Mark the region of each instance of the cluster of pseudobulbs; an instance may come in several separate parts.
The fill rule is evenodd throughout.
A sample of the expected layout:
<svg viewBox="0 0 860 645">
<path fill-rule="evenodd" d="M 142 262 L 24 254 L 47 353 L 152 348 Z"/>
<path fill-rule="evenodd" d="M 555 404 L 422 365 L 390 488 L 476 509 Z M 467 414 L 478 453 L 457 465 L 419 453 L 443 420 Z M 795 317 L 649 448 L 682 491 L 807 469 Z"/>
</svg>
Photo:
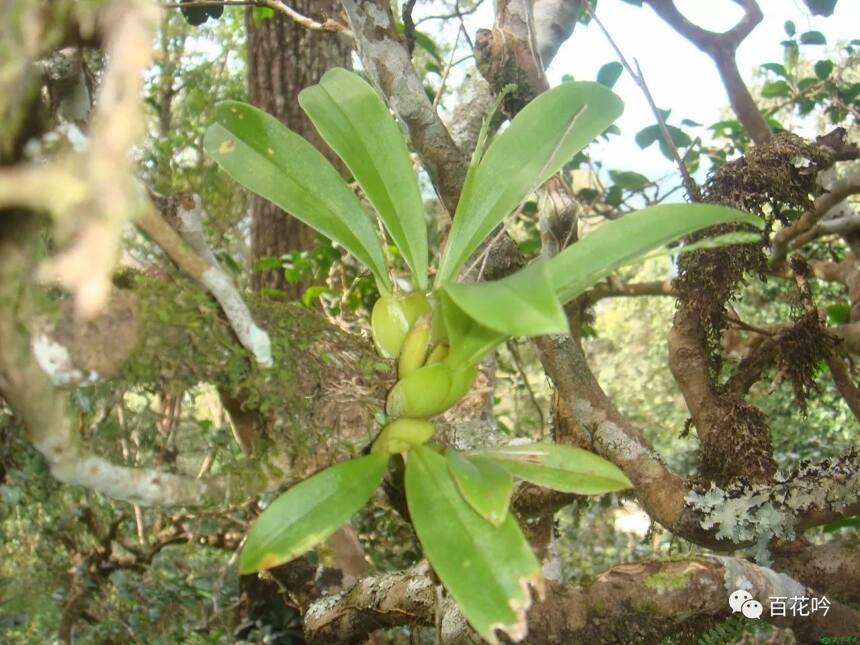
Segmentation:
<svg viewBox="0 0 860 645">
<path fill-rule="evenodd" d="M 473 365 L 462 365 L 449 360 L 449 348 L 442 324 L 432 303 L 424 293 L 417 292 L 406 295 L 384 294 L 375 304 L 371 317 L 373 339 L 380 356 L 397 361 L 398 380 L 389 393 L 386 402 L 386 414 L 393 420 L 385 427 L 372 447 L 374 452 L 400 453 L 427 441 L 434 433 L 434 426 L 428 419 L 447 410 L 460 400 L 471 388 L 477 376 L 477 367 Z"/>
</svg>

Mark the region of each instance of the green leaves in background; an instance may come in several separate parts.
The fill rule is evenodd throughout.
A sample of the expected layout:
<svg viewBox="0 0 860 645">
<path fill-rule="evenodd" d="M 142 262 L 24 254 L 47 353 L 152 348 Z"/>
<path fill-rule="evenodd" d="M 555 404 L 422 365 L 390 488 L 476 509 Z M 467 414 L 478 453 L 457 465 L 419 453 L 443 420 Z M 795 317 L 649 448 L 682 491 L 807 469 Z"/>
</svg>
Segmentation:
<svg viewBox="0 0 860 645">
<path fill-rule="evenodd" d="M 632 171 L 609 170 L 609 175 L 612 180 L 614 185 L 626 190 L 635 192 L 642 190 L 652 184 L 651 180 L 639 173 Z"/>
<path fill-rule="evenodd" d="M 667 145 L 664 141 L 658 124 L 654 124 L 639 131 L 635 136 L 635 141 L 640 148 L 644 149 L 657 142 L 662 154 L 668 159 L 674 159 L 671 149 Z M 679 148 L 683 148 L 692 145 L 692 140 L 688 134 L 678 127 L 670 125 L 665 126 L 674 145 Z"/>
<path fill-rule="evenodd" d="M 541 259 L 506 278 L 494 281 L 462 284 L 448 283 L 441 287 L 452 302 L 470 317 L 482 325 L 506 336 L 527 336 L 568 333 L 569 329 L 567 318 L 556 296 L 546 260 Z"/>
<path fill-rule="evenodd" d="M 744 222 L 761 229 L 763 223 L 759 218 L 733 209 L 706 204 L 664 204 L 646 208 L 605 224 L 589 234 L 585 239 L 570 246 L 550 261 L 549 266 L 552 281 L 557 294 L 563 303 L 569 302 L 588 288 L 617 269 L 649 251 L 697 230 L 719 224 L 730 222 Z"/>
<path fill-rule="evenodd" d="M 449 471 L 465 501 L 485 519 L 495 526 L 499 526 L 505 520 L 514 484 L 510 473 L 494 461 L 477 456 L 469 457 L 455 450 L 449 449 L 446 453 Z"/>
<path fill-rule="evenodd" d="M 391 237 L 411 269 L 418 289 L 424 292 L 427 288 L 428 244 L 423 204 L 419 187 L 403 134 L 376 91 L 358 75 L 341 68 L 334 68 L 325 73 L 318 84 L 301 90 L 298 101 L 323 138 L 345 163 L 378 213 Z"/>
<path fill-rule="evenodd" d="M 541 94 L 527 105 L 493 141 L 478 164 L 470 167 L 459 202 L 437 276 L 437 283 L 443 284 L 453 279 L 465 261 L 500 222 L 517 208 L 527 195 L 542 184 L 576 153 L 607 128 L 622 113 L 623 105 L 620 99 L 600 83 L 584 82 L 566 82 Z"/>
<path fill-rule="evenodd" d="M 605 493 L 629 488 L 633 485 L 618 467 L 594 453 L 574 447 L 549 443 L 537 443 L 533 444 L 507 446 L 489 451 L 479 451 L 468 453 L 470 457 L 491 459 L 510 472 L 513 476 L 550 489 L 584 495 Z"/>
<path fill-rule="evenodd" d="M 256 520 L 249 533 L 240 557 L 240 572 L 245 574 L 272 567 L 295 558 L 324 540 L 337 529 L 369 499 L 382 480 L 386 469 L 388 454 L 378 453 L 346 461 L 324 470 L 294 486 L 275 500 Z"/>
<path fill-rule="evenodd" d="M 762 97 L 767 98 L 788 97 L 791 93 L 791 87 L 785 80 L 778 80 L 767 84 L 762 88 L 761 93 Z"/>
<path fill-rule="evenodd" d="M 613 87 L 620 77 L 623 71 L 623 67 L 621 63 L 617 62 L 611 62 L 602 66 L 598 72 L 596 80 L 599 83 L 609 88 Z"/>
<path fill-rule="evenodd" d="M 826 45 L 826 37 L 820 31 L 807 31 L 802 33 L 800 39 L 801 44 L 812 45 Z"/>
<path fill-rule="evenodd" d="M 499 643 L 494 630 L 503 630 L 514 640 L 520 640 L 526 633 L 526 611 L 531 601 L 528 586 L 541 587 L 540 566 L 512 515 L 508 514 L 499 526 L 494 526 L 481 517 L 464 500 L 449 474 L 448 460 L 427 448 L 418 446 L 409 453 L 405 472 L 406 495 L 411 518 L 422 547 L 443 584 L 458 604 L 469 623 L 489 643 Z"/>
<path fill-rule="evenodd" d="M 832 61 L 827 59 L 816 61 L 814 68 L 815 73 L 819 80 L 826 80 L 831 74 L 834 68 L 834 65 Z"/>
<path fill-rule="evenodd" d="M 370 268 L 381 289 L 388 290 L 390 285 L 382 249 L 373 222 L 335 168 L 309 143 L 270 115 L 247 104 L 234 101 L 226 101 L 218 106 L 214 122 L 207 131 L 204 140 L 204 149 L 223 169 L 242 185 L 272 202 L 341 245 Z"/>
<path fill-rule="evenodd" d="M 813 15 L 829 16 L 833 14 L 838 0 L 804 0 Z"/>
<path fill-rule="evenodd" d="M 186 21 L 193 26 L 198 26 L 204 23 L 211 18 L 215 20 L 219 19 L 223 13 L 224 8 L 223 5 L 214 5 L 210 6 L 201 6 L 181 7 L 181 12 Z M 188 4 L 194 0 L 180 0 L 180 4 Z"/>
</svg>

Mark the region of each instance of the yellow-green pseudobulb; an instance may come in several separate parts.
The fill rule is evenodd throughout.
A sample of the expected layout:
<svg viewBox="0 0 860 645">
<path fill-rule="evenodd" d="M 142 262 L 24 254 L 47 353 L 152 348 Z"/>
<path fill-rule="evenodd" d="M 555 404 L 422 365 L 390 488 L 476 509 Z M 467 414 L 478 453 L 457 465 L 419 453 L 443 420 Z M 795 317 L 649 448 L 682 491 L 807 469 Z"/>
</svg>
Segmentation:
<svg viewBox="0 0 860 645">
<path fill-rule="evenodd" d="M 444 360 L 449 355 L 449 346 L 444 343 L 440 343 L 433 348 L 425 361 L 425 365 L 430 365 Z"/>
<path fill-rule="evenodd" d="M 433 424 L 423 419 L 399 418 L 386 426 L 377 438 L 372 447 L 371 453 L 397 454 L 406 451 L 413 447 L 426 443 L 436 430 Z"/>
<path fill-rule="evenodd" d="M 374 306 L 371 315 L 371 323 L 373 339 L 379 353 L 386 358 L 396 358 L 400 355 L 402 347 L 406 337 L 417 318 L 430 311 L 430 305 L 424 293 L 415 293 L 408 296 L 390 295 L 382 295 Z"/>
<path fill-rule="evenodd" d="M 398 367 L 398 374 L 401 379 L 424 365 L 428 353 L 431 334 L 432 314 L 424 314 L 415 321 L 405 339 L 400 353 Z"/>
<path fill-rule="evenodd" d="M 386 404 L 386 412 L 393 417 L 402 417 L 425 418 L 437 415 L 451 407 L 469 391 L 477 375 L 477 368 L 473 366 L 452 366 L 446 360 L 419 368 L 397 382 L 389 393 Z"/>
</svg>

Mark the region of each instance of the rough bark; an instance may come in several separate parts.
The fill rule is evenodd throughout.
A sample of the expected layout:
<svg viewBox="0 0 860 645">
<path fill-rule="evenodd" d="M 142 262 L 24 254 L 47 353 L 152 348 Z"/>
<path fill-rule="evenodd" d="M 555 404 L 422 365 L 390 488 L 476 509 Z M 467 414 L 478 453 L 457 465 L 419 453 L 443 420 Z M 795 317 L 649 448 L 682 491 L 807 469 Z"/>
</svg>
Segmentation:
<svg viewBox="0 0 860 645">
<path fill-rule="evenodd" d="M 280 12 L 261 22 L 254 18 L 254 9 L 248 9 L 246 16 L 248 39 L 248 81 L 250 102 L 278 118 L 290 128 L 314 144 L 333 163 L 338 164 L 336 155 L 326 146 L 298 104 L 297 97 L 301 89 L 318 82 L 325 71 L 336 66 L 351 67 L 352 41 L 338 33 L 308 30 Z M 252 256 L 254 261 L 271 256 L 278 257 L 290 251 L 311 249 L 315 243 L 315 232 L 293 217 L 286 217 L 283 211 L 260 196 L 253 196 L 251 204 L 252 224 Z M 252 285 L 255 289 L 270 288 L 284 290 L 292 297 L 300 297 L 304 289 L 303 284 L 288 284 L 281 269 L 253 272 Z M 336 15 L 340 8 L 337 0 L 292 0 L 291 7 L 303 15 L 323 20 Z"/>
<path fill-rule="evenodd" d="M 657 643 L 669 635 L 681 638 L 681 642 L 694 642 L 716 624 L 732 617 L 728 596 L 738 588 L 748 589 L 749 593 L 767 607 L 770 598 L 812 597 L 821 598 L 822 594 L 790 577 L 737 558 L 705 555 L 687 560 L 620 564 L 582 586 L 550 583 L 544 600 L 534 604 L 529 612 L 529 633 L 524 643 Z M 305 634 L 310 643 L 357 642 L 372 628 L 405 624 L 439 624 L 440 641 L 446 645 L 477 642 L 455 604 L 449 601 L 437 602 L 434 580 L 423 563 L 407 571 L 365 578 L 350 591 L 317 601 L 305 615 Z M 831 604 L 828 612 L 819 611 L 808 616 L 772 616 L 766 608 L 761 620 L 792 629 L 800 643 L 816 643 L 821 636 L 856 635 L 860 629 L 860 614 L 828 597 Z"/>
</svg>

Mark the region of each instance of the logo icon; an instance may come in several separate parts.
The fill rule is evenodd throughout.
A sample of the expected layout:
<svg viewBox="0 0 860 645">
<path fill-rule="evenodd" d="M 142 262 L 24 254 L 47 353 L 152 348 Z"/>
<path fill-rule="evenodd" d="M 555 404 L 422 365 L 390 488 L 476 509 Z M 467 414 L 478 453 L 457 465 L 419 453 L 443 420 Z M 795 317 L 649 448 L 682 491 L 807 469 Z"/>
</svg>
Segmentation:
<svg viewBox="0 0 860 645">
<path fill-rule="evenodd" d="M 742 589 L 738 589 L 731 593 L 729 597 L 729 603 L 733 613 L 741 612 L 746 618 L 753 619 L 759 619 L 763 612 L 763 607 L 761 603 L 754 599 L 748 591 Z"/>
</svg>

